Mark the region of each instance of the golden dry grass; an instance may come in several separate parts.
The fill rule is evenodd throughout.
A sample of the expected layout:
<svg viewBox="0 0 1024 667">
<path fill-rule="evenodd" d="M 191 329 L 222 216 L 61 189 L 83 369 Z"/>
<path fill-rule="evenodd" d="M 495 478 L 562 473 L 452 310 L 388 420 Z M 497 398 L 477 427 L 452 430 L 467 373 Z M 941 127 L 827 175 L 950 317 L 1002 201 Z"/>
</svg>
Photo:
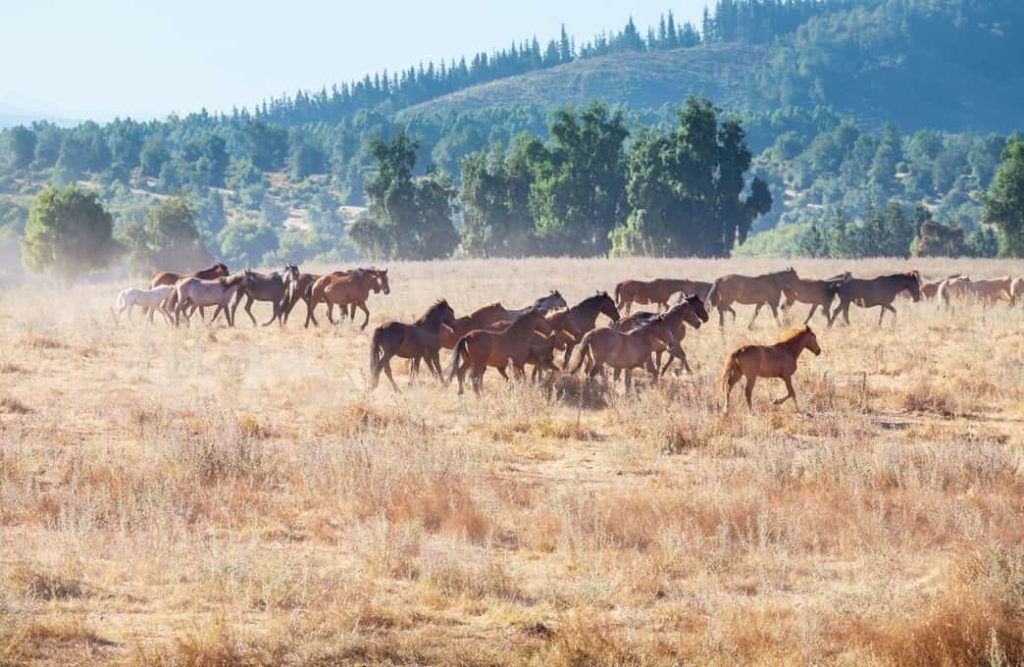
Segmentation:
<svg viewBox="0 0 1024 667">
<path fill-rule="evenodd" d="M 824 354 L 805 358 L 795 380 L 803 413 L 769 404 L 783 389 L 765 381 L 755 394 L 757 411 L 720 418 L 717 379 L 726 350 L 744 341 L 769 341 L 779 333 L 774 323 L 688 332 L 684 345 L 696 373 L 626 396 L 560 378 L 549 387 L 507 386 L 488 372 L 483 398 L 457 397 L 426 379 L 400 393 L 365 390 L 368 335 L 347 325 L 303 331 L 300 312 L 287 329 L 117 327 L 106 308 L 122 284 L 40 295 L 19 287 L 0 294 L 0 664 L 266 665 L 283 664 L 393 664 L 668 665 L 672 664 L 1009 665 L 1024 661 L 1024 311 L 965 307 L 950 313 L 933 304 L 898 303 L 899 321 L 878 331 L 876 313 L 853 308 L 851 328 L 815 326 Z M 372 296 L 373 321 L 413 318 L 438 297 L 447 297 L 459 314 L 496 298 L 516 307 L 555 287 L 573 302 L 624 278 L 770 271 L 782 261 L 531 261 L 393 264 L 391 297 Z M 1024 274 L 1020 263 L 930 261 L 918 267 L 928 276 Z M 901 270 L 899 262 L 799 262 L 795 268 L 809 276 Z"/>
</svg>

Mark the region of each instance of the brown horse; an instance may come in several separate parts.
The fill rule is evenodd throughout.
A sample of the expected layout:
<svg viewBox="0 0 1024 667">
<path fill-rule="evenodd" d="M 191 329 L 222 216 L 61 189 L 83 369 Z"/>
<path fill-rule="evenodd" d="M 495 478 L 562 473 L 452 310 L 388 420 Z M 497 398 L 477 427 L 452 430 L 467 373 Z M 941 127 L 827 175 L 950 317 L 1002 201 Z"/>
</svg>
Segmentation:
<svg viewBox="0 0 1024 667">
<path fill-rule="evenodd" d="M 594 378 L 607 365 L 615 369 L 625 371 L 625 384 L 627 391 L 632 387 L 632 372 L 634 368 L 641 367 L 645 368 L 656 382 L 660 372 L 652 359 L 653 353 L 657 348 L 671 348 L 677 344 L 664 314 L 653 318 L 628 333 L 624 333 L 611 328 L 594 329 L 586 334 L 579 343 L 578 355 L 568 372 L 575 374 L 586 361 L 588 378 Z"/>
<path fill-rule="evenodd" d="M 787 389 L 787 395 L 773 402 L 778 405 L 791 398 L 797 405 L 797 398 L 791 379 L 797 368 L 797 362 L 802 350 L 807 349 L 819 356 L 821 351 L 815 335 L 807 325 L 803 325 L 790 331 L 774 344 L 769 346 L 755 345 L 748 345 L 737 348 L 728 356 L 723 372 L 721 381 L 725 399 L 724 413 L 728 413 L 731 392 L 734 385 L 738 383 L 741 377 L 745 378 L 745 394 L 748 407 L 752 412 L 752 393 L 758 377 L 782 379 Z"/>
<path fill-rule="evenodd" d="M 563 331 L 555 331 L 548 322 L 545 320 L 539 323 L 530 344 L 530 348 L 525 364 L 533 367 L 531 374 L 531 380 L 535 382 L 541 378 L 544 371 L 557 371 L 558 367 L 554 363 L 554 354 L 556 349 L 562 349 L 569 344 L 573 344 L 577 342 L 572 336 Z M 482 328 L 492 331 L 503 331 L 508 329 L 515 320 L 502 320 Z"/>
<path fill-rule="evenodd" d="M 734 274 L 719 277 L 714 283 L 708 295 L 707 303 L 718 310 L 720 326 L 724 326 L 724 312 L 732 312 L 734 322 L 737 315 L 730 305 L 736 303 L 756 306 L 748 328 L 752 327 L 762 307 L 768 304 L 777 323 L 781 325 L 778 314 L 778 308 L 784 290 L 789 289 L 798 276 L 795 270 L 791 267 L 786 270 L 752 277 Z"/>
<path fill-rule="evenodd" d="M 316 305 L 321 302 L 338 305 L 346 308 L 351 305 L 364 311 L 364 321 L 360 328 L 365 329 L 369 319 L 369 311 L 365 305 L 370 292 L 389 294 L 390 291 L 386 269 L 357 269 L 343 274 L 328 274 L 316 280 L 310 290 L 310 297 L 307 303 L 307 318 L 304 326 L 307 327 L 311 321 L 317 327 L 318 323 L 313 314 Z"/>
<path fill-rule="evenodd" d="M 802 302 L 812 306 L 804 322 L 806 325 L 811 319 L 820 306 L 825 317 L 829 318 L 831 305 L 838 291 L 839 283 L 852 277 L 852 273 L 846 272 L 824 280 L 815 280 L 795 279 L 783 290 L 787 301 L 780 307 L 783 312 L 789 312 L 795 302 Z"/>
<path fill-rule="evenodd" d="M 489 328 L 507 318 L 508 311 L 498 302 L 494 302 L 479 308 L 468 315 L 455 319 L 453 324 L 441 330 L 441 346 L 447 349 L 453 349 L 458 340 L 473 330 Z"/>
<path fill-rule="evenodd" d="M 531 307 L 507 329 L 502 331 L 474 330 L 461 337 L 454 347 L 448 375 L 449 382 L 457 376 L 459 384 L 459 394 L 463 394 L 465 374 L 469 369 L 474 392 L 480 394 L 483 377 L 488 366 L 497 368 L 502 375 L 507 377 L 505 370 L 511 363 L 517 377 L 521 379 L 525 377 L 524 366 L 528 357 L 532 340 L 538 327 L 544 322 L 544 315 L 540 310 Z"/>
<path fill-rule="evenodd" d="M 614 290 L 617 308 L 624 309 L 625 314 L 629 315 L 633 302 L 640 305 L 657 304 L 659 312 L 669 308 L 669 301 L 673 294 L 681 292 L 691 294 L 698 292 L 699 284 L 693 281 L 682 279 L 656 279 L 651 281 L 629 280 L 618 283 Z M 703 283 L 707 285 L 710 291 L 710 284 Z"/>
<path fill-rule="evenodd" d="M 881 326 L 886 311 L 890 311 L 896 316 L 892 303 L 897 295 L 905 291 L 909 293 L 914 302 L 920 301 L 920 274 L 915 270 L 908 272 L 882 276 L 871 279 L 851 278 L 840 283 L 838 290 L 839 303 L 830 316 L 829 327 L 833 325 L 841 312 L 845 323 L 849 324 L 848 315 L 850 304 L 855 302 L 859 306 L 866 308 L 881 307 L 879 326 Z"/>
<path fill-rule="evenodd" d="M 584 334 L 594 328 L 599 315 L 604 314 L 614 322 L 620 320 L 620 314 L 612 298 L 605 292 L 599 292 L 570 308 L 549 312 L 546 319 L 555 332 L 563 332 L 565 340 L 579 341 Z M 576 342 L 566 342 L 563 363 L 563 367 L 567 367 Z"/>
<path fill-rule="evenodd" d="M 382 369 L 396 392 L 398 388 L 393 378 L 390 366 L 391 357 L 397 356 L 413 360 L 413 372 L 410 376 L 410 385 L 418 368 L 418 360 L 424 359 L 428 367 L 438 378 L 443 379 L 439 356 L 441 329 L 454 323 L 454 311 L 444 299 L 433 304 L 418 320 L 411 324 L 392 321 L 378 326 L 373 333 L 370 345 L 370 365 L 371 389 L 377 387 Z"/>
<path fill-rule="evenodd" d="M 688 295 L 678 304 L 672 307 L 663 317 L 669 326 L 676 341 L 672 347 L 668 348 L 662 345 L 658 345 L 655 350 L 656 362 L 660 373 L 664 374 L 670 366 L 673 359 L 678 358 L 687 372 L 692 373 L 681 344 L 686 334 L 686 323 L 696 329 L 709 320 L 709 315 L 700 297 L 696 295 Z M 624 333 L 634 330 L 659 316 L 649 312 L 639 312 L 624 318 L 613 324 L 611 328 Z M 670 356 L 663 368 L 661 364 L 662 354 L 667 351 Z M 616 371 L 616 380 L 619 372 Z"/>
</svg>

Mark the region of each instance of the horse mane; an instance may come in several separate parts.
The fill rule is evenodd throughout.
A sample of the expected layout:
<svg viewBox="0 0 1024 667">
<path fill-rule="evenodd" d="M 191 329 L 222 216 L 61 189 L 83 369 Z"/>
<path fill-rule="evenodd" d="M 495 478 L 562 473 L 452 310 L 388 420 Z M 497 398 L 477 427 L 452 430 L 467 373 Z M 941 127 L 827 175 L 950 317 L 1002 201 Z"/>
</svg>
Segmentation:
<svg viewBox="0 0 1024 667">
<path fill-rule="evenodd" d="M 414 322 L 415 324 L 420 325 L 425 324 L 434 313 L 441 308 L 448 306 L 446 299 L 439 299 L 428 308 L 423 315 Z"/>
<path fill-rule="evenodd" d="M 806 325 L 800 325 L 802 326 L 794 327 L 781 336 L 775 344 L 783 344 L 791 342 L 810 332 L 810 328 Z"/>
<path fill-rule="evenodd" d="M 496 301 L 480 307 L 473 311 L 469 316 L 472 317 L 482 313 L 488 312 L 499 309 L 505 310 L 501 303 Z"/>
</svg>

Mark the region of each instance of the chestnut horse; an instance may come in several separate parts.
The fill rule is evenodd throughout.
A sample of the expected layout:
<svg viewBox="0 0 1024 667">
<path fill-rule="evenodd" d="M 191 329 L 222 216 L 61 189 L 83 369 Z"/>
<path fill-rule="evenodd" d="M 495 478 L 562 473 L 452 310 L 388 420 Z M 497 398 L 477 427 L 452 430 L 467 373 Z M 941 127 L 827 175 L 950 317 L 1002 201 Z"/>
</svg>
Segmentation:
<svg viewBox="0 0 1024 667">
<path fill-rule="evenodd" d="M 567 367 L 576 342 L 587 332 L 594 329 L 598 315 L 604 314 L 614 322 L 620 320 L 620 314 L 612 298 L 605 292 L 599 292 L 595 295 L 587 298 L 570 308 L 553 311 L 547 314 L 547 321 L 555 332 L 562 332 L 565 342 L 565 350 L 563 362 L 563 367 Z"/>
<path fill-rule="evenodd" d="M 446 300 L 440 300 L 431 306 L 421 317 L 411 324 L 406 324 L 394 321 L 380 325 L 373 332 L 370 345 L 370 364 L 371 390 L 377 387 L 382 369 L 396 392 L 398 388 L 393 378 L 390 366 L 391 357 L 397 356 L 414 360 L 410 377 L 411 384 L 421 358 L 425 360 L 428 367 L 438 378 L 442 380 L 442 372 L 439 355 L 441 332 L 442 328 L 454 324 L 454 312 Z"/>
<path fill-rule="evenodd" d="M 677 343 L 664 314 L 649 320 L 642 325 L 627 333 L 623 333 L 612 328 L 595 329 L 587 333 L 580 342 L 576 359 L 567 372 L 575 374 L 586 361 L 588 378 L 594 378 L 606 364 L 619 371 L 625 370 L 625 386 L 628 391 L 632 386 L 632 370 L 637 367 L 646 368 L 656 382 L 659 374 L 658 368 L 652 360 L 652 354 L 658 347 L 671 349 Z"/>
<path fill-rule="evenodd" d="M 730 305 L 736 303 L 756 306 L 748 328 L 752 327 L 762 307 L 768 304 L 777 323 L 781 325 L 778 315 L 778 307 L 784 290 L 789 289 L 793 282 L 799 278 L 796 271 L 791 267 L 786 270 L 752 277 L 735 274 L 728 274 L 717 279 L 708 295 L 707 304 L 718 309 L 720 326 L 724 326 L 724 312 L 732 312 L 734 322 L 737 315 Z"/>
<path fill-rule="evenodd" d="M 680 303 L 672 307 L 663 317 L 669 326 L 675 339 L 675 345 L 669 348 L 659 345 L 655 348 L 656 364 L 661 374 L 667 371 L 673 359 L 678 358 L 687 372 L 692 373 L 680 344 L 686 333 L 686 323 L 696 329 L 709 320 L 709 315 L 700 297 L 696 295 L 687 295 Z M 649 312 L 639 312 L 624 318 L 613 324 L 611 328 L 624 333 L 634 330 L 659 316 Z M 669 358 L 663 368 L 661 365 L 662 355 L 664 351 L 669 351 Z M 616 380 L 619 375 L 616 370 Z"/>
<path fill-rule="evenodd" d="M 441 346 L 447 349 L 453 349 L 458 340 L 473 330 L 489 328 L 506 319 L 508 311 L 498 302 L 493 302 L 479 308 L 468 315 L 455 319 L 453 324 L 446 328 L 442 328 L 441 337 Z"/>
<path fill-rule="evenodd" d="M 741 377 L 745 378 L 745 394 L 748 407 L 752 412 L 752 393 L 758 377 L 782 379 L 787 389 L 787 395 L 773 402 L 778 405 L 791 398 L 797 406 L 797 398 L 791 379 L 797 368 L 797 362 L 802 350 L 807 349 L 819 356 L 821 351 L 815 335 L 807 325 L 803 325 L 790 331 L 771 346 L 748 345 L 737 348 L 728 356 L 721 379 L 722 387 L 725 397 L 725 405 L 722 413 L 728 413 L 731 390 Z"/>
<path fill-rule="evenodd" d="M 701 283 L 684 279 L 656 279 L 651 281 L 629 280 L 618 283 L 614 290 L 617 307 L 628 315 L 634 302 L 640 305 L 657 304 L 659 312 L 669 308 L 669 301 L 672 295 L 680 292 L 688 294 L 703 292 L 702 298 L 706 296 L 711 287 L 710 283 Z"/>
<path fill-rule="evenodd" d="M 990 306 L 1001 300 L 1008 301 L 1012 305 L 1016 302 L 1013 293 L 1013 280 L 1009 277 L 994 279 L 987 279 L 973 280 L 967 277 L 959 276 L 945 280 L 940 286 L 938 292 L 941 299 L 948 307 L 952 298 L 965 299 L 973 299 L 985 305 Z"/>
<path fill-rule="evenodd" d="M 812 306 L 804 322 L 806 325 L 811 319 L 820 306 L 825 317 L 829 318 L 831 305 L 838 291 L 839 285 L 842 281 L 852 278 L 852 274 L 847 272 L 824 280 L 812 280 L 798 279 L 792 280 L 784 291 L 786 302 L 780 307 L 783 312 L 789 312 L 795 302 L 801 302 Z"/>
<path fill-rule="evenodd" d="M 905 291 L 909 293 L 914 302 L 920 301 L 920 274 L 914 270 L 908 272 L 882 276 L 871 279 L 851 278 L 840 283 L 838 289 L 839 303 L 830 316 L 829 327 L 833 325 L 841 312 L 845 323 L 849 324 L 848 315 L 850 304 L 855 302 L 858 306 L 869 308 L 877 306 L 881 308 L 879 322 L 881 327 L 885 312 L 890 310 L 896 317 L 896 311 L 891 305 L 897 295 Z"/>
<path fill-rule="evenodd" d="M 345 308 L 350 305 L 359 308 L 364 312 L 364 321 L 360 328 L 365 329 L 369 319 L 369 311 L 365 305 L 370 292 L 389 294 L 390 289 L 386 270 L 373 269 L 358 269 L 341 274 L 328 274 L 316 280 L 311 287 L 309 300 L 307 304 L 307 318 L 304 326 L 308 328 L 310 321 L 317 327 L 318 323 L 312 313 L 319 302 L 339 305 Z"/>
<path fill-rule="evenodd" d="M 469 370 L 474 393 L 480 394 L 483 376 L 488 366 L 495 367 L 504 375 L 506 367 L 511 364 L 518 378 L 526 377 L 524 367 L 528 357 L 532 340 L 538 327 L 544 324 L 544 314 L 538 309 L 531 307 L 504 331 L 474 330 L 461 337 L 454 347 L 448 375 L 449 382 L 457 376 L 459 383 L 459 395 L 463 394 L 465 374 Z"/>
</svg>

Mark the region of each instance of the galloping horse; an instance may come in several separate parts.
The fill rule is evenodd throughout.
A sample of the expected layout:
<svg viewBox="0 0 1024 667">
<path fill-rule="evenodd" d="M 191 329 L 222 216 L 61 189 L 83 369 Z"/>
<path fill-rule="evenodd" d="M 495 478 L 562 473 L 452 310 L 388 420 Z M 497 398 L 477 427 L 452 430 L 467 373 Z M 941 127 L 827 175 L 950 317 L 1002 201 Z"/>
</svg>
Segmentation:
<svg viewBox="0 0 1024 667">
<path fill-rule="evenodd" d="M 442 372 L 439 355 L 442 328 L 454 324 L 454 309 L 443 299 L 434 304 L 417 320 L 412 325 L 394 321 L 380 325 L 373 332 L 370 345 L 370 365 L 371 389 L 377 387 L 382 369 L 396 392 L 398 388 L 393 378 L 390 366 L 390 359 L 395 356 L 412 359 L 414 373 L 418 368 L 418 360 L 425 359 L 428 368 L 441 380 Z M 409 376 L 412 383 L 413 375 Z"/>
<path fill-rule="evenodd" d="M 730 396 L 733 387 L 741 377 L 746 377 L 745 394 L 748 407 L 752 412 L 752 393 L 758 377 L 782 379 L 787 389 L 786 397 L 773 401 L 777 406 L 792 398 L 797 405 L 796 395 L 791 379 L 797 368 L 797 362 L 802 350 L 807 349 L 819 356 L 821 351 L 815 335 L 807 325 L 803 325 L 785 334 L 780 340 L 771 346 L 748 345 L 737 348 L 728 356 L 721 379 L 722 387 L 725 397 L 724 413 L 728 413 Z"/>
<path fill-rule="evenodd" d="M 651 281 L 629 280 L 618 283 L 615 288 L 616 305 L 621 311 L 624 307 L 625 314 L 629 315 L 633 302 L 640 305 L 657 304 L 659 312 L 668 309 L 671 296 L 677 293 L 693 294 L 702 291 L 705 297 L 711 285 L 684 279 L 656 279 Z M 703 289 L 703 285 L 707 285 L 707 290 Z"/>
<path fill-rule="evenodd" d="M 211 321 L 215 320 L 218 314 L 223 310 L 229 326 L 234 327 L 234 318 L 230 308 L 231 300 L 237 290 L 242 288 L 247 283 L 248 277 L 244 271 L 226 277 L 222 277 L 215 280 L 205 280 L 197 278 L 186 278 L 175 285 L 176 304 L 175 309 L 175 325 L 179 324 L 181 314 L 185 314 L 188 323 L 190 324 L 189 308 L 202 308 L 206 306 L 217 306 Z"/>
<path fill-rule="evenodd" d="M 620 319 L 620 314 L 612 298 L 605 292 L 599 292 L 595 295 L 587 298 L 570 308 L 553 311 L 547 314 L 547 321 L 555 332 L 562 332 L 565 336 L 565 350 L 563 362 L 563 368 L 568 365 L 575 343 L 570 341 L 579 341 L 584 334 L 594 328 L 598 315 L 603 313 L 615 323 Z"/>
<path fill-rule="evenodd" d="M 735 274 L 728 274 L 717 279 L 708 295 L 707 303 L 717 309 L 719 314 L 720 326 L 724 326 L 724 312 L 732 312 L 734 322 L 737 315 L 730 305 L 736 303 L 756 306 L 748 328 L 752 327 L 762 307 L 768 304 L 777 323 L 781 324 L 778 315 L 778 307 L 784 290 L 789 289 L 798 276 L 795 270 L 791 267 L 786 270 L 752 277 Z"/>
<path fill-rule="evenodd" d="M 824 280 L 807 280 L 798 278 L 790 282 L 784 290 L 786 302 L 780 306 L 783 312 L 788 312 L 796 301 L 813 305 L 804 322 L 806 325 L 811 319 L 820 306 L 825 317 L 829 320 L 831 304 L 838 291 L 839 284 L 843 281 L 853 277 L 848 271 L 844 273 Z"/>
<path fill-rule="evenodd" d="M 168 311 L 166 300 L 169 295 L 174 292 L 174 287 L 170 285 L 161 285 L 147 290 L 131 288 L 126 289 L 120 292 L 117 298 L 117 311 L 111 310 L 117 320 L 126 309 L 129 322 L 132 322 L 132 308 L 138 306 L 143 309 L 145 319 L 152 323 L 155 312 L 159 310 L 167 322 L 170 322 L 172 313 Z"/>
<path fill-rule="evenodd" d="M 361 309 L 364 313 L 364 321 L 360 328 L 365 329 L 369 319 L 369 311 L 365 305 L 370 292 L 389 294 L 390 290 L 386 269 L 382 270 L 375 269 L 358 269 L 341 275 L 329 274 L 317 279 L 311 287 L 305 327 L 312 321 L 314 325 L 319 326 L 312 312 L 320 301 L 345 307 L 350 305 Z"/>
<path fill-rule="evenodd" d="M 245 312 L 251 319 L 253 326 L 257 326 L 257 319 L 252 315 L 251 309 L 255 301 L 271 302 L 273 309 L 272 317 L 262 325 L 267 326 L 277 320 L 280 326 L 284 324 L 284 312 L 291 287 L 297 283 L 299 275 L 297 265 L 288 264 L 285 268 L 283 273 L 275 272 L 267 274 L 246 270 L 247 281 L 245 286 L 239 289 L 234 303 L 232 307 L 232 318 L 234 318 L 240 303 L 244 297 L 246 301 L 244 308 Z"/>
<path fill-rule="evenodd" d="M 449 382 L 457 376 L 459 383 L 459 395 L 464 392 L 464 380 L 467 369 L 471 372 L 470 376 L 474 392 L 480 394 L 483 376 L 488 366 L 497 368 L 502 375 L 507 378 L 505 369 L 511 364 L 518 378 L 523 378 L 525 374 L 524 366 L 528 357 L 532 340 L 538 327 L 544 322 L 544 315 L 540 310 L 531 307 L 507 329 L 502 331 L 474 330 L 461 337 L 454 347 L 448 375 Z"/>
<path fill-rule="evenodd" d="M 848 312 L 851 303 L 855 302 L 858 306 L 869 308 L 877 306 L 881 308 L 879 322 L 880 327 L 886 310 L 896 315 L 896 311 L 891 304 L 899 293 L 907 290 L 914 302 L 920 301 L 920 276 L 917 270 L 907 272 L 877 277 L 872 279 L 851 278 L 840 283 L 838 290 L 839 303 L 830 316 L 829 327 L 833 325 L 841 312 L 845 323 L 849 324 Z"/>
<path fill-rule="evenodd" d="M 696 295 L 687 295 L 680 303 L 674 306 L 663 316 L 671 331 L 675 340 L 675 344 L 668 348 L 658 344 L 655 349 L 656 363 L 662 375 L 669 367 L 673 359 L 678 358 L 687 372 L 692 373 L 681 344 L 686 334 L 686 323 L 696 330 L 710 318 L 700 297 Z M 632 331 L 659 316 L 649 312 L 639 312 L 622 319 L 610 327 L 623 333 Z M 661 364 L 662 356 L 664 351 L 669 351 L 669 359 L 662 368 Z M 619 375 L 616 370 L 616 380 Z"/>
<path fill-rule="evenodd" d="M 593 378 L 607 365 L 616 369 L 616 380 L 620 369 L 625 371 L 625 384 L 627 391 L 632 387 L 632 370 L 637 367 L 646 368 L 656 382 L 660 372 L 652 359 L 652 353 L 659 348 L 671 348 L 676 345 L 676 340 L 664 315 L 658 315 L 626 334 L 609 327 L 591 330 L 580 341 L 577 359 L 567 371 L 575 374 L 586 361 L 588 377 Z"/>
</svg>

